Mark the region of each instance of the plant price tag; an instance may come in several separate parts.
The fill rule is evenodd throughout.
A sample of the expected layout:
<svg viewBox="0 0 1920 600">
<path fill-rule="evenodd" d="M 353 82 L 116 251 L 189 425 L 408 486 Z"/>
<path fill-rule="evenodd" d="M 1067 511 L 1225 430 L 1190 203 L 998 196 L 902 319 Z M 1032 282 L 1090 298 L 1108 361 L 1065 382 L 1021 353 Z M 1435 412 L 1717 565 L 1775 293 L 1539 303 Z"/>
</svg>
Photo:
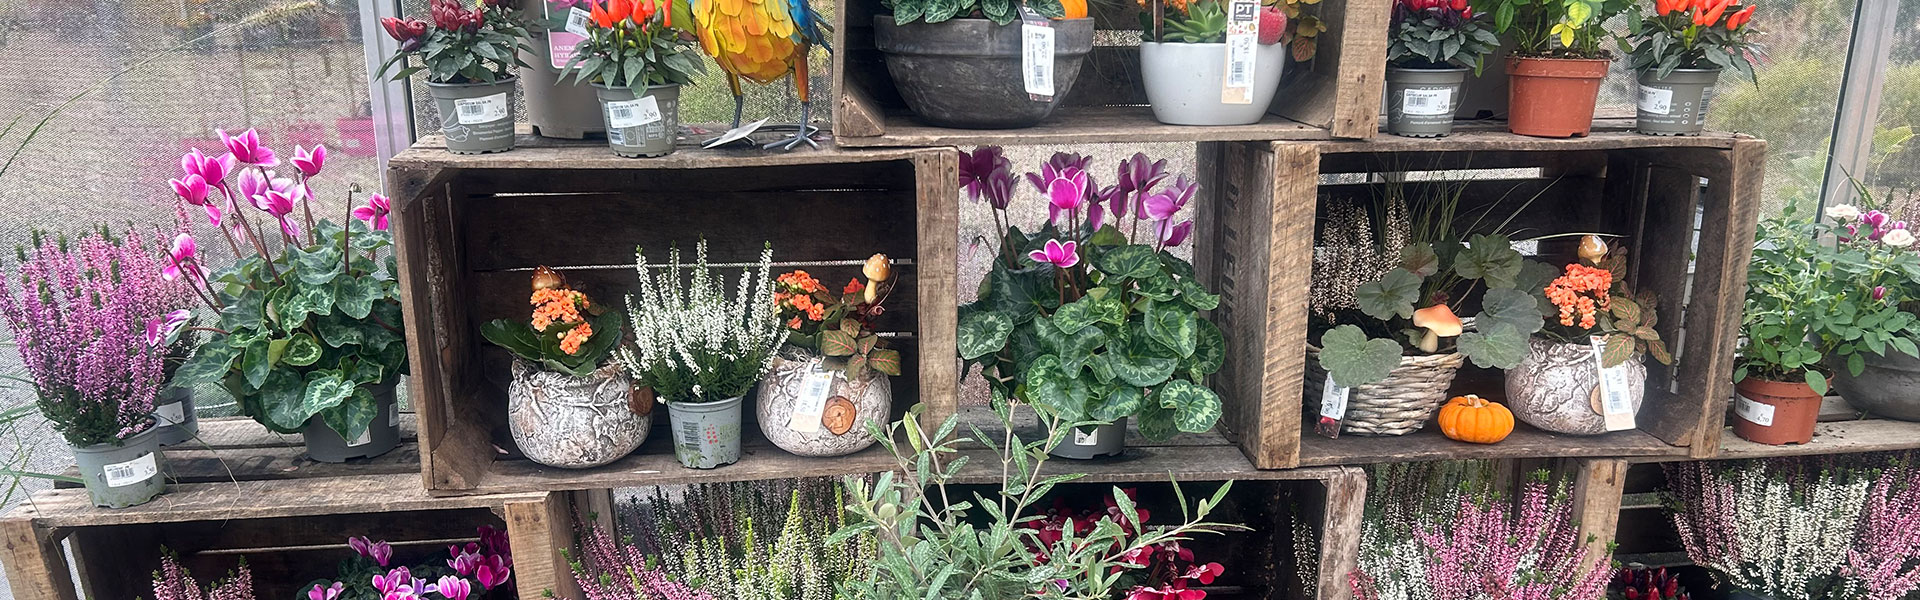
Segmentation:
<svg viewBox="0 0 1920 600">
<path fill-rule="evenodd" d="M 1338 438 L 1341 430 L 1351 391 L 1348 387 L 1337 384 L 1329 373 L 1324 381 L 1319 418 L 1315 428 L 1317 433 L 1330 438 Z"/>
<path fill-rule="evenodd" d="M 372 443 L 372 433 L 374 425 L 370 422 L 361 435 L 346 444 L 350 448 L 364 446 Z"/>
<path fill-rule="evenodd" d="M 1638 101 L 1638 109 L 1642 112 L 1659 115 L 1667 115 L 1671 114 L 1674 92 L 1670 89 L 1655 88 L 1642 85 L 1639 90 Z"/>
<path fill-rule="evenodd" d="M 1073 428 L 1073 438 L 1072 443 L 1076 446 L 1097 446 L 1099 443 L 1099 430 L 1097 427 L 1084 430 L 1080 428 Z"/>
<path fill-rule="evenodd" d="M 649 95 L 634 100 L 605 103 L 610 127 L 620 129 L 642 126 L 658 122 L 663 119 L 656 97 Z"/>
<path fill-rule="evenodd" d="M 572 61 L 577 44 L 589 37 L 588 24 L 591 18 L 589 11 L 578 7 L 568 9 L 564 27 L 558 30 L 549 30 L 546 36 L 550 59 L 550 66 L 556 70 L 562 70 Z M 551 17 L 554 10 L 554 3 L 550 0 L 546 5 L 546 16 Z"/>
<path fill-rule="evenodd" d="M 176 402 L 156 407 L 154 414 L 161 425 L 177 425 L 185 422 L 184 402 Z"/>
<path fill-rule="evenodd" d="M 148 452 L 134 459 L 124 462 L 104 465 L 103 470 L 108 487 L 113 488 L 123 487 L 143 483 L 159 473 L 155 453 Z"/>
<path fill-rule="evenodd" d="M 458 123 L 464 125 L 470 125 L 487 123 L 504 119 L 508 116 L 510 107 L 509 93 L 500 93 L 479 98 L 463 99 L 456 99 L 455 104 Z"/>
<path fill-rule="evenodd" d="M 1406 115 L 1423 116 L 1441 116 L 1453 114 L 1456 110 L 1453 104 L 1453 90 L 1446 88 L 1440 89 L 1407 89 L 1403 91 L 1402 98 L 1403 111 Z"/>
<path fill-rule="evenodd" d="M 1775 407 L 1771 405 L 1758 402 L 1742 396 L 1736 395 L 1736 414 L 1741 418 L 1760 426 L 1772 426 L 1774 421 Z"/>
<path fill-rule="evenodd" d="M 1226 63 L 1222 85 L 1221 102 L 1228 104 L 1252 104 L 1253 92 L 1256 63 L 1256 47 L 1258 36 L 1258 14 L 1261 3 L 1257 0 L 1232 0 L 1228 6 L 1228 22 L 1225 41 Z"/>
<path fill-rule="evenodd" d="M 1597 384 L 1600 396 L 1602 413 L 1605 418 L 1606 431 L 1622 431 L 1636 428 L 1635 412 L 1630 395 L 1631 385 L 1625 363 L 1609 368 L 1603 366 L 1606 343 L 1604 336 L 1590 336 L 1592 354 L 1598 375 Z"/>
<path fill-rule="evenodd" d="M 585 37 L 589 35 L 588 23 L 590 22 L 590 12 L 582 9 L 577 6 L 570 9 L 565 27 L 565 32 Z"/>
<path fill-rule="evenodd" d="M 821 364 L 815 363 L 804 376 L 801 387 L 788 427 L 797 432 L 810 434 L 818 432 L 821 426 L 821 421 L 834 378 L 834 372 L 823 368 Z"/>
<path fill-rule="evenodd" d="M 1049 21 L 1030 8 L 1022 7 L 1020 11 L 1022 23 L 1022 68 L 1024 88 L 1033 101 L 1046 102 L 1052 100 L 1055 93 L 1054 72 L 1055 32 Z"/>
</svg>

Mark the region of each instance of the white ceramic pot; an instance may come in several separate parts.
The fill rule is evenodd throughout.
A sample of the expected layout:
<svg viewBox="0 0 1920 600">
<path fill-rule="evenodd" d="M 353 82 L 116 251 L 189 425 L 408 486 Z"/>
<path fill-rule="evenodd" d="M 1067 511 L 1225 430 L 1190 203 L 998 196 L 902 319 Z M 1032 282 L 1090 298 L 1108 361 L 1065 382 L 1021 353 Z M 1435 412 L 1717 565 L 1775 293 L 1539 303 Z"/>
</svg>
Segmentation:
<svg viewBox="0 0 1920 600">
<path fill-rule="evenodd" d="M 1226 66 L 1226 43 L 1168 43 L 1143 42 L 1140 47 L 1143 84 L 1156 119 L 1164 123 L 1179 125 L 1246 125 L 1261 121 L 1275 95 L 1287 60 L 1285 44 L 1256 45 L 1252 103 L 1246 104 L 1228 104 L 1221 101 Z"/>
<path fill-rule="evenodd" d="M 761 383 L 756 400 L 756 417 L 763 434 L 778 447 L 796 455 L 814 457 L 842 456 L 863 450 L 876 442 L 867 432 L 867 422 L 886 424 L 891 406 L 891 385 L 888 376 L 875 373 L 863 381 L 850 381 L 842 371 L 820 370 L 823 359 L 810 353 L 795 353 L 776 359 L 769 376 Z M 831 380 L 819 405 L 802 408 L 803 400 L 808 397 L 808 383 L 814 373 L 825 373 Z M 807 416 L 795 420 L 796 412 Z"/>
</svg>

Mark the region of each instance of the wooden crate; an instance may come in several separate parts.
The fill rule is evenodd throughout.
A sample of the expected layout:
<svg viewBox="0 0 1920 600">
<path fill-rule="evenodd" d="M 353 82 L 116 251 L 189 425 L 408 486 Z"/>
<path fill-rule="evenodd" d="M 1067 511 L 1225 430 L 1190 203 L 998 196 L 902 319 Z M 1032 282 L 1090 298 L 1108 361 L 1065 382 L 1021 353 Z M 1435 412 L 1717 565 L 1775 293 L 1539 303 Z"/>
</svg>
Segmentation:
<svg viewBox="0 0 1920 600">
<path fill-rule="evenodd" d="M 1260 361 L 1228 361 L 1215 383 L 1227 405 L 1222 424 L 1261 468 L 1472 458 L 1544 457 L 1707 456 L 1719 449 L 1722 419 L 1731 389 L 1732 359 L 1760 191 L 1765 141 L 1729 134 L 1661 138 L 1627 133 L 1624 123 L 1605 122 L 1591 137 L 1560 140 L 1529 138 L 1471 127 L 1444 139 L 1383 138 L 1351 142 L 1202 143 L 1198 159 L 1203 180 L 1220 182 L 1207 189 L 1196 229 L 1197 247 L 1212 250 L 1197 257 L 1196 266 L 1224 301 L 1213 317 L 1228 333 L 1229 357 L 1260 357 Z M 1632 256 L 1634 286 L 1661 292 L 1662 335 L 1680 358 L 1671 370 L 1649 361 L 1651 384 L 1635 430 L 1588 437 L 1550 434 L 1522 425 L 1508 440 L 1496 445 L 1468 445 L 1445 439 L 1433 428 L 1401 437 L 1326 439 L 1303 425 L 1302 395 L 1316 214 L 1328 202 L 1367 198 L 1367 185 L 1339 183 L 1401 172 L 1428 171 L 1446 179 L 1466 170 L 1522 169 L 1472 175 L 1493 178 L 1469 186 L 1467 206 L 1483 206 L 1513 191 L 1521 200 L 1546 189 L 1514 222 L 1541 235 L 1575 230 L 1622 234 Z M 1496 398 L 1502 395 L 1497 373 L 1463 374 L 1455 389 Z M 1570 253 L 1570 248 L 1544 243 L 1542 253 Z"/>
<path fill-rule="evenodd" d="M 1138 9 L 1134 2 L 1091 3 L 1100 33 L 1076 83 L 1050 118 L 1035 127 L 1007 130 L 969 130 L 929 126 L 915 119 L 906 108 L 874 43 L 873 16 L 881 10 L 881 0 L 840 0 L 834 13 L 836 51 L 833 56 L 834 136 L 844 146 L 963 146 L 993 144 L 1070 144 L 1104 142 L 1178 142 L 1228 140 L 1367 138 L 1376 135 L 1384 83 L 1386 42 L 1392 0 L 1323 0 L 1316 7 L 1329 30 L 1320 36 L 1318 54 L 1308 65 L 1291 64 L 1267 117 L 1258 124 L 1242 126 L 1181 126 L 1158 123 L 1146 103 L 1137 47 Z"/>
<path fill-rule="evenodd" d="M 770 445 L 747 423 L 744 458 L 737 464 L 706 471 L 681 468 L 673 457 L 668 436 L 658 430 L 638 452 L 607 466 L 584 470 L 550 469 L 519 457 L 505 423 L 509 355 L 477 335 L 486 320 L 526 317 L 529 270 L 541 264 L 555 267 L 602 302 L 618 303 L 635 284 L 634 246 L 646 247 L 650 260 L 664 261 L 669 243 L 690 254 L 695 240 L 706 238 L 713 263 L 757 262 L 763 242 L 772 242 L 778 271 L 805 267 L 825 281 L 842 282 L 860 273 L 858 262 L 879 251 L 896 260 L 899 285 L 878 328 L 894 334 L 907 376 L 893 379 L 896 412 L 923 401 L 936 416 L 951 414 L 957 399 L 958 363 L 955 359 L 957 232 L 957 154 L 951 149 L 777 152 L 684 150 L 663 158 L 633 160 L 614 157 L 601 145 L 524 138 L 512 153 L 457 157 L 425 142 L 389 161 L 389 178 L 413 378 L 410 390 L 420 416 L 421 468 L 428 489 L 439 494 L 591 489 L 653 484 L 871 472 L 891 463 L 875 449 L 835 459 L 796 458 Z M 659 413 L 654 424 L 663 431 L 669 419 Z"/>
</svg>

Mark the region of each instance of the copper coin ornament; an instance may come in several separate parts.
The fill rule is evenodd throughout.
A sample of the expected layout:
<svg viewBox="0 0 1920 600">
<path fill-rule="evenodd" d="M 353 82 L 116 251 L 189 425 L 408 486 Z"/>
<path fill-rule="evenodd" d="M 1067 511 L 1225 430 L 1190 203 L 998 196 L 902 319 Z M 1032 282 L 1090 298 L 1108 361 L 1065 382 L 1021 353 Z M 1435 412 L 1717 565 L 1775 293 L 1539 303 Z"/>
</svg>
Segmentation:
<svg viewBox="0 0 1920 600">
<path fill-rule="evenodd" d="M 835 435 L 843 435 L 851 431 L 854 426 L 857 415 L 857 408 L 851 400 L 844 396 L 834 396 L 828 400 L 821 417 L 821 424 Z"/>
</svg>

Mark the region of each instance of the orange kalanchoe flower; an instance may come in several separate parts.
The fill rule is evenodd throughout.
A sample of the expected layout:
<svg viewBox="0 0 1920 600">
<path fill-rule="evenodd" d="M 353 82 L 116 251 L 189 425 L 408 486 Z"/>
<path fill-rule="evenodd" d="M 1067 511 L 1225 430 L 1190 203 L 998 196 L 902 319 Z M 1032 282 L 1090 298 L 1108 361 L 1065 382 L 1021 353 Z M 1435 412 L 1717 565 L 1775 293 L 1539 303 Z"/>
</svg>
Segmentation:
<svg viewBox="0 0 1920 600">
<path fill-rule="evenodd" d="M 1610 297 L 1609 293 L 1612 283 L 1612 273 L 1605 269 L 1576 264 L 1567 265 L 1565 274 L 1551 282 L 1544 290 L 1546 296 L 1559 309 L 1561 325 L 1571 327 L 1577 326 L 1583 329 L 1591 329 L 1597 325 L 1597 312 L 1608 308 Z"/>
<path fill-rule="evenodd" d="M 590 323 L 583 322 L 565 332 L 560 342 L 560 349 L 569 355 L 577 354 L 584 342 L 591 338 L 593 331 Z"/>
<path fill-rule="evenodd" d="M 864 285 L 856 278 L 851 280 L 843 289 L 843 295 L 849 295 L 861 293 L 864 289 Z"/>
<path fill-rule="evenodd" d="M 533 291 L 530 303 L 535 307 L 532 314 L 532 325 L 536 331 L 544 332 L 554 323 L 568 324 L 581 323 L 583 319 L 579 310 L 587 307 L 590 303 L 584 295 L 576 291 L 564 289 L 545 289 Z"/>
</svg>

